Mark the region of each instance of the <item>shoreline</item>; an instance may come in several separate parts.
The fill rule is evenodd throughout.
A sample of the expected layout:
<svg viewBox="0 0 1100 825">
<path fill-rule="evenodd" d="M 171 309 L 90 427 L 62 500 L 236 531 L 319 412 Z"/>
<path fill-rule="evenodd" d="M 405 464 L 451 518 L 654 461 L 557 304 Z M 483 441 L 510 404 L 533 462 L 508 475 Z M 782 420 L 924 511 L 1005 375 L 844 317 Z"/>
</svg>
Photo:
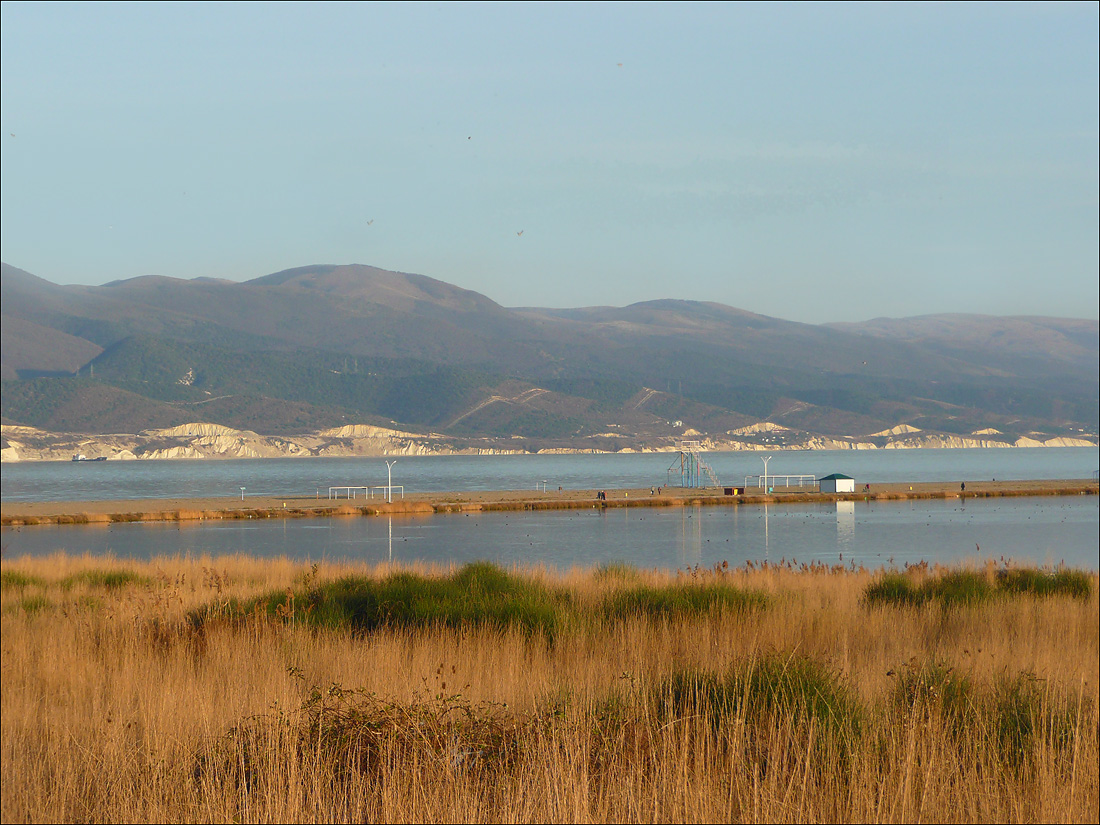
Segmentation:
<svg viewBox="0 0 1100 825">
<path fill-rule="evenodd" d="M 468 491 L 413 493 L 389 503 L 379 498 L 328 499 L 315 496 L 249 496 L 242 500 L 229 497 L 75 501 L 3 502 L 0 506 L 0 526 L 11 527 L 42 525 L 221 520 L 260 518 L 318 518 L 344 516 L 410 515 L 423 516 L 475 512 L 643 507 L 664 507 L 818 503 L 1039 496 L 1100 495 L 1100 483 L 1092 479 L 967 482 L 965 492 L 954 482 L 896 483 L 871 485 L 870 490 L 836 494 L 782 487 L 769 494 L 756 493 L 750 488 L 740 495 L 725 495 L 722 488 L 665 488 L 659 496 L 647 488 L 606 489 L 606 500 L 597 499 L 597 490 L 529 491 Z"/>
</svg>

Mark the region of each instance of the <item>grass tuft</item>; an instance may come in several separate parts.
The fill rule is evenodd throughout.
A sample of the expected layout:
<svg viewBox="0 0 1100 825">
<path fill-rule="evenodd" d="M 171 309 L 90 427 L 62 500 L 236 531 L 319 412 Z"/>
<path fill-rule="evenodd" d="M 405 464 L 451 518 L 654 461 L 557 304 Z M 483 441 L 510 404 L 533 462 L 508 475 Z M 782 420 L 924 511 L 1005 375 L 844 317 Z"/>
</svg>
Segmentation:
<svg viewBox="0 0 1100 825">
<path fill-rule="evenodd" d="M 598 565 L 593 572 L 593 577 L 596 581 L 627 582 L 635 581 L 638 577 L 638 571 L 633 567 L 621 561 L 616 561 Z"/>
<path fill-rule="evenodd" d="M 320 629 L 371 632 L 384 627 L 486 627 L 495 629 L 516 628 L 552 639 L 567 626 L 599 627 L 608 621 L 637 617 L 655 620 L 704 615 L 723 610 L 742 611 L 766 606 L 766 596 L 724 583 L 694 584 L 675 583 L 660 587 L 624 584 L 599 600 L 578 602 L 567 588 L 546 586 L 535 578 L 507 572 L 492 564 L 478 561 L 445 576 L 426 576 L 410 572 L 394 572 L 380 579 L 363 576 L 348 576 L 324 583 L 300 578 L 296 586 L 245 601 L 223 601 L 191 613 L 193 625 L 221 617 L 236 621 L 251 616 L 301 623 Z"/>
<path fill-rule="evenodd" d="M 974 689 L 969 679 L 951 667 L 933 662 L 904 667 L 899 675 L 893 698 L 895 707 L 906 717 L 918 716 L 927 708 L 934 708 L 956 733 L 972 730 L 977 721 L 978 707 Z"/>
<path fill-rule="evenodd" d="M 566 618 L 570 597 L 566 591 L 548 587 L 530 579 L 510 574 L 489 563 L 473 563 L 448 576 L 431 577 L 409 572 L 393 573 L 381 579 L 359 576 L 347 576 L 333 581 L 314 584 L 307 589 L 289 589 L 228 606 L 227 612 L 241 617 L 251 614 L 261 614 L 322 629 L 368 632 L 384 627 L 474 626 L 497 628 L 515 627 L 552 637 Z"/>
<path fill-rule="evenodd" d="M 970 570 L 952 570 L 930 578 L 918 579 L 912 574 L 893 571 L 885 573 L 868 585 L 864 592 L 864 602 L 869 605 L 919 606 L 929 602 L 936 602 L 944 606 L 981 604 L 999 596 L 1004 597 L 1030 595 L 1043 597 L 1060 596 L 1088 599 L 1092 590 L 1091 579 L 1087 573 L 1077 570 L 1060 570 L 1052 572 L 1031 568 L 997 570 L 993 576 Z"/>
<path fill-rule="evenodd" d="M 1056 596 L 1061 595 L 1088 600 L 1092 589 L 1090 578 L 1084 571 L 1063 569 L 1051 572 L 1035 569 L 1018 569 L 999 570 L 997 576 L 997 588 L 1000 592 L 1015 594 L 1028 594 L 1040 596 Z"/>
<path fill-rule="evenodd" d="M 18 604 L 19 608 L 29 614 L 35 614 L 47 611 L 53 608 L 53 603 L 46 597 L 38 595 L 23 597 Z"/>
<path fill-rule="evenodd" d="M 832 668 L 811 658 L 795 655 L 784 656 L 773 653 L 738 663 L 723 674 L 689 671 L 674 673 L 657 691 L 659 713 L 666 718 L 679 718 L 697 714 L 707 718 L 716 730 L 729 724 L 739 716 L 752 725 L 761 725 L 781 717 L 803 722 L 814 721 L 818 729 L 849 743 L 858 736 L 864 712 L 852 693 Z"/>
<path fill-rule="evenodd" d="M 29 586 L 45 586 L 45 582 L 42 578 L 14 570 L 4 570 L 0 572 L 0 586 L 3 590 L 16 589 L 21 590 Z"/>
<path fill-rule="evenodd" d="M 380 699 L 376 695 L 333 685 L 326 689 L 313 686 L 299 708 L 290 712 L 280 711 L 246 719 L 197 754 L 192 773 L 197 785 L 212 781 L 245 793 L 258 791 L 286 752 L 335 785 L 360 775 L 383 782 L 397 765 L 429 764 L 451 773 L 507 770 L 517 759 L 523 726 L 497 702 L 473 702 L 459 695 L 434 697 L 417 696 L 410 702 Z"/>
<path fill-rule="evenodd" d="M 767 602 L 764 594 L 745 590 L 723 583 L 700 584 L 677 584 L 660 587 L 650 586 L 639 586 L 621 590 L 610 596 L 604 608 L 609 618 L 620 619 L 632 616 L 643 616 L 649 618 L 668 618 L 701 615 L 720 609 L 742 611 L 764 608 Z"/>
<path fill-rule="evenodd" d="M 79 572 L 64 578 L 61 582 L 62 588 L 67 590 L 79 585 L 114 590 L 133 585 L 143 586 L 151 584 L 151 579 L 128 570 L 101 570 L 93 569 Z"/>
</svg>

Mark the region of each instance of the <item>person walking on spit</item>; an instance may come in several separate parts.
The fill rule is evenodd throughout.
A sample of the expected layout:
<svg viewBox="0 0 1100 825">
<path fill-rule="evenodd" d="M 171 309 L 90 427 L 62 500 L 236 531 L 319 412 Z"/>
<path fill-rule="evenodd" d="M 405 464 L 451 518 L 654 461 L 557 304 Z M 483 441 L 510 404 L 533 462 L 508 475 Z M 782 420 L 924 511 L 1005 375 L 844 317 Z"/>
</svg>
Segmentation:
<svg viewBox="0 0 1100 825">
<path fill-rule="evenodd" d="M 965 492 L 965 482 L 962 482 L 960 485 L 960 490 L 961 492 Z"/>
</svg>

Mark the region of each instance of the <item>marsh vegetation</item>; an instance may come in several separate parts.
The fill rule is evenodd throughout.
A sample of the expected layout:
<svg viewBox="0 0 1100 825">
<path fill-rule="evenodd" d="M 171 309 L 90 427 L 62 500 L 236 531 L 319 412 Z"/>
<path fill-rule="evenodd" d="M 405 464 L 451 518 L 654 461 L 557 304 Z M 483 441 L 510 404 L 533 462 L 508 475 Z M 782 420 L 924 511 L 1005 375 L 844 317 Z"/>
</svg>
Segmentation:
<svg viewBox="0 0 1100 825">
<path fill-rule="evenodd" d="M 509 571 L 483 563 L 454 569 L 370 567 L 232 558 L 139 562 L 59 556 L 3 562 L 2 820 L 7 821 L 362 821 L 863 820 L 886 821 L 1094 821 L 1098 803 L 1098 581 L 1094 573 L 996 568 L 913 569 L 876 574 L 851 569 L 766 567 L 655 572 L 619 565 L 557 573 L 542 569 Z"/>
</svg>

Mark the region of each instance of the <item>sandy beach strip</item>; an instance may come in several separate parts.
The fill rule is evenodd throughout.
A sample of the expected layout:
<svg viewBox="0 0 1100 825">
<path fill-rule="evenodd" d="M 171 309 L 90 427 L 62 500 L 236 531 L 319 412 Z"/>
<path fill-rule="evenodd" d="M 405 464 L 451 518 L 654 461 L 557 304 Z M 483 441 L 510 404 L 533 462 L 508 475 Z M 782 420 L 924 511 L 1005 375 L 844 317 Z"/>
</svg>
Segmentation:
<svg viewBox="0 0 1100 825">
<path fill-rule="evenodd" d="M 189 521 L 210 519 L 285 518 L 396 514 L 423 515 L 481 511 L 576 509 L 608 507 L 823 503 L 839 501 L 941 499 L 1023 496 L 1097 495 L 1100 490 L 1097 480 L 967 481 L 964 492 L 959 482 L 873 484 L 866 491 L 861 484 L 853 494 L 822 493 L 803 488 L 779 488 L 769 495 L 753 487 L 738 495 L 726 495 L 724 489 L 655 488 L 605 489 L 606 499 L 597 498 L 598 490 L 502 491 L 471 491 L 411 493 L 388 503 L 378 496 L 333 499 L 319 495 L 186 498 L 80 501 L 3 502 L 0 506 L 0 526 L 47 524 L 113 523 L 144 521 Z"/>
</svg>

